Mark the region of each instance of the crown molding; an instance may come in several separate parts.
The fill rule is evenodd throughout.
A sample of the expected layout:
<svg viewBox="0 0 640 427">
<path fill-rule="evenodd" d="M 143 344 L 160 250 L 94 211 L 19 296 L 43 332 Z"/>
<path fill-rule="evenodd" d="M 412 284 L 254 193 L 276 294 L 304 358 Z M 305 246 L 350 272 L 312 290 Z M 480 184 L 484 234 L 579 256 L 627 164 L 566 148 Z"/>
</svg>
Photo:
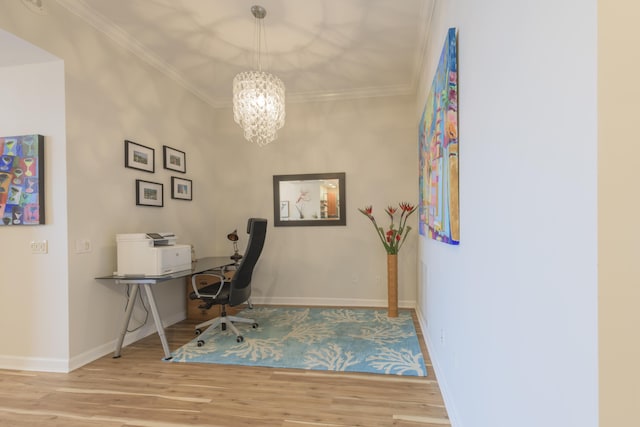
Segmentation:
<svg viewBox="0 0 640 427">
<path fill-rule="evenodd" d="M 204 93 L 191 83 L 178 71 L 169 64 L 150 51 L 136 39 L 132 37 L 116 24 L 92 8 L 83 0 L 57 0 L 60 5 L 77 16 L 104 35 L 180 85 L 213 108 L 229 108 L 232 104 L 232 98 L 224 99 L 213 98 Z M 378 97 L 414 95 L 419 81 L 421 68 L 424 60 L 428 34 L 427 30 L 428 24 L 420 29 L 422 44 L 416 58 L 410 84 L 378 87 L 369 87 L 330 92 L 313 91 L 307 92 L 291 92 L 286 95 L 286 101 L 296 103 L 355 99 L 362 99 Z M 433 10 L 434 0 L 430 0 L 431 7 L 426 3 L 420 13 L 430 22 Z"/>
<path fill-rule="evenodd" d="M 214 105 L 215 101 L 200 91 L 170 65 L 151 52 L 141 43 L 132 37 L 120 27 L 87 5 L 84 0 L 58 0 L 59 4 L 71 12 L 79 17 L 93 27 L 104 34 L 120 46 L 128 50 L 136 56 L 173 80 L 202 100 L 210 105 Z"/>
<path fill-rule="evenodd" d="M 420 44 L 416 52 L 416 56 L 414 62 L 414 67 L 411 82 L 415 92 L 418 90 L 423 71 L 426 67 L 427 55 L 427 51 L 430 35 L 429 28 L 430 30 L 435 8 L 435 0 L 430 0 L 429 2 L 425 2 L 420 12 L 420 22 L 425 24 L 420 26 L 420 33 L 418 39 Z"/>
<path fill-rule="evenodd" d="M 415 96 L 415 88 L 411 85 L 393 85 L 395 86 L 362 88 L 351 90 L 328 92 L 321 91 L 313 92 L 306 92 L 286 93 L 286 103 L 300 103 L 319 102 L 340 101 L 364 99 L 383 97 L 406 96 Z M 216 102 L 210 105 L 214 108 L 229 108 L 233 106 L 230 98 L 228 101 Z"/>
<path fill-rule="evenodd" d="M 291 96 L 287 95 L 287 101 L 296 102 L 323 101 L 343 100 L 354 99 L 364 99 L 380 97 L 403 96 L 414 94 L 414 89 L 412 85 L 395 85 L 391 86 L 386 86 L 362 88 L 357 89 L 332 92 L 303 92 L 292 94 Z"/>
</svg>

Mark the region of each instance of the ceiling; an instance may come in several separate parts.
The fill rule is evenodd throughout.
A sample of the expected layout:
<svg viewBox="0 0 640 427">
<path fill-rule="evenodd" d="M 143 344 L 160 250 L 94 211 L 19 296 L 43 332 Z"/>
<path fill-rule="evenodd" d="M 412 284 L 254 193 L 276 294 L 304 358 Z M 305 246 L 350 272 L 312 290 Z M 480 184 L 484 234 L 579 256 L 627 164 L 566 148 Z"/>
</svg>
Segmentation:
<svg viewBox="0 0 640 427">
<path fill-rule="evenodd" d="M 257 68 L 255 20 L 250 10 L 252 5 L 259 4 L 268 11 L 264 22 L 267 53 L 262 55 L 262 68 L 278 76 L 285 83 L 287 102 L 334 98 L 351 98 L 415 93 L 423 57 L 428 25 L 435 0 L 57 0 L 65 7 L 181 84 L 215 108 L 231 105 L 233 77 L 239 72 Z"/>
</svg>

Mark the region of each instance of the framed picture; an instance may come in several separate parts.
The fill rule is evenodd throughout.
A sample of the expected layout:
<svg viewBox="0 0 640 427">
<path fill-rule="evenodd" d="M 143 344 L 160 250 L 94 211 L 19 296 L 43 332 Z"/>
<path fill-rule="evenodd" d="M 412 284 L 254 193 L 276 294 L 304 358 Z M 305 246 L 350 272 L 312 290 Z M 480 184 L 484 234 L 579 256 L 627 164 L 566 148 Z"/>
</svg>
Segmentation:
<svg viewBox="0 0 640 427">
<path fill-rule="evenodd" d="M 185 152 L 177 150 L 168 146 L 164 145 L 163 150 L 164 168 L 167 169 L 183 173 L 186 173 L 186 156 Z"/>
<path fill-rule="evenodd" d="M 44 145 L 44 136 L 35 134 L 29 135 L 0 137 L 0 226 L 33 225 L 45 224 Z"/>
<path fill-rule="evenodd" d="M 274 227 L 287 226 L 346 226 L 347 211 L 346 206 L 346 172 L 334 172 L 330 173 L 295 174 L 291 175 L 273 175 L 273 203 Z"/>
<path fill-rule="evenodd" d="M 289 218 L 289 201 L 280 201 L 280 218 Z"/>
<path fill-rule="evenodd" d="M 163 207 L 163 184 L 141 180 L 137 179 L 136 182 L 136 205 L 144 206 Z"/>
<path fill-rule="evenodd" d="M 141 145 L 129 140 L 125 140 L 125 167 L 136 169 L 152 173 L 155 173 L 155 149 Z"/>
<path fill-rule="evenodd" d="M 171 177 L 171 195 L 172 199 L 188 200 L 192 200 L 192 181 L 188 179 L 185 179 L 177 177 Z"/>
</svg>

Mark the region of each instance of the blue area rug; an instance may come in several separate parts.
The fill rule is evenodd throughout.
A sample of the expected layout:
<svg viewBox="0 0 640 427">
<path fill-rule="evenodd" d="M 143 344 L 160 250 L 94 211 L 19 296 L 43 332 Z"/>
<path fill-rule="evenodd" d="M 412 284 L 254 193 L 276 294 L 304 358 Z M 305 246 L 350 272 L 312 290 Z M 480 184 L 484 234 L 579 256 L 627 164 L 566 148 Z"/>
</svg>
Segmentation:
<svg viewBox="0 0 640 427">
<path fill-rule="evenodd" d="M 415 376 L 427 376 L 426 368 L 410 312 L 401 309 L 398 318 L 388 318 L 386 310 L 367 309 L 284 308 L 280 307 L 258 307 L 244 310 L 236 315 L 254 319 L 260 326 L 254 330 L 249 324 L 236 324 L 244 338 L 244 342 L 238 343 L 230 330 L 222 331 L 218 328 L 208 328 L 199 336 L 173 353 L 172 362 L 184 362 L 207 363 L 352 372 L 360 372 Z M 203 339 L 206 343 L 201 347 L 197 346 L 197 339 Z"/>
</svg>

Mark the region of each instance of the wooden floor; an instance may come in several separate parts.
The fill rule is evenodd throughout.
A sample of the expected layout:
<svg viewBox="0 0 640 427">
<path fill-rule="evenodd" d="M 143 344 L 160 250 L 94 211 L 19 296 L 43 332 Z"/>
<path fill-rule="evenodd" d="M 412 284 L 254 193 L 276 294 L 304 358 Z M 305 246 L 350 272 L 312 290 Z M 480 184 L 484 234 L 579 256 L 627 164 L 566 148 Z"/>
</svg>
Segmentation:
<svg viewBox="0 0 640 427">
<path fill-rule="evenodd" d="M 318 426 L 403 426 L 440 427 L 450 425 L 438 384 L 419 332 L 428 371 L 428 377 L 406 377 L 391 375 L 343 373 L 205 364 L 171 363 L 162 361 L 163 352 L 158 336 L 154 334 L 123 349 L 121 358 L 115 359 L 108 355 L 68 374 L 0 370 L 0 426 L 122 427 L 235 426 L 283 427 Z M 167 329 L 167 336 L 172 351 L 192 339 L 194 322 L 184 321 Z"/>
</svg>

